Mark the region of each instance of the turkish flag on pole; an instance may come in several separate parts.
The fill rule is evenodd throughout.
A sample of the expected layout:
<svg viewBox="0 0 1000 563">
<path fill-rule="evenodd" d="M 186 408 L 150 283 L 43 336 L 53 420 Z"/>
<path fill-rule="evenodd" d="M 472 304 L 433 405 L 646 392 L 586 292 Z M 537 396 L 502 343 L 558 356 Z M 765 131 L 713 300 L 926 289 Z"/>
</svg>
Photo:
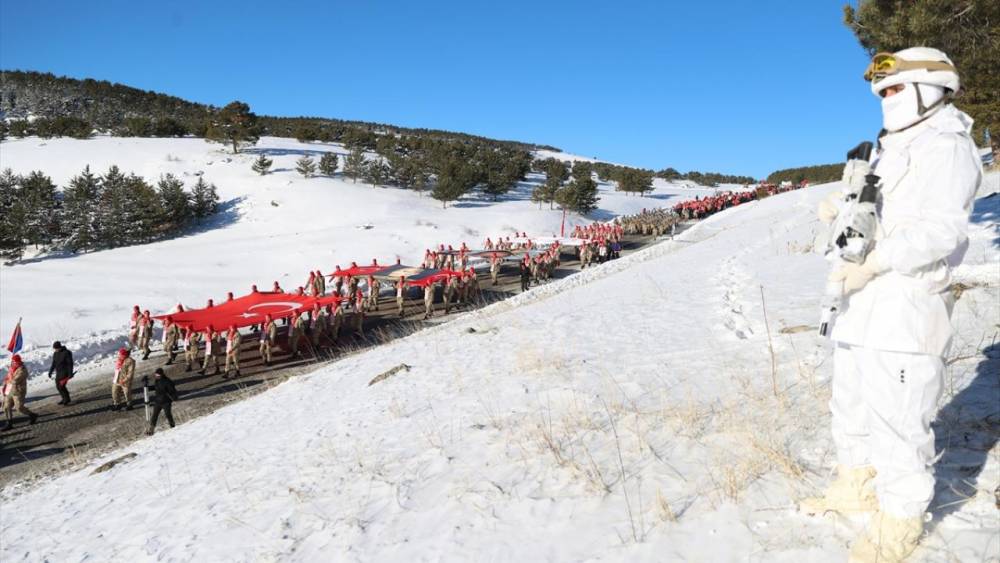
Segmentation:
<svg viewBox="0 0 1000 563">
<path fill-rule="evenodd" d="M 11 354 L 15 354 L 21 350 L 23 346 L 23 341 L 21 329 L 21 320 L 20 317 L 8 343 L 7 348 Z"/>
<path fill-rule="evenodd" d="M 249 294 L 209 308 L 190 310 L 169 314 L 159 315 L 154 318 L 161 321 L 169 316 L 172 322 L 195 331 L 204 331 L 210 324 L 217 332 L 233 326 L 238 328 L 263 323 L 266 314 L 270 314 L 273 319 L 279 319 L 295 313 L 311 310 L 316 304 L 323 306 L 340 303 L 341 297 L 331 295 L 317 298 L 312 296 L 272 292 L 258 292 Z"/>
</svg>

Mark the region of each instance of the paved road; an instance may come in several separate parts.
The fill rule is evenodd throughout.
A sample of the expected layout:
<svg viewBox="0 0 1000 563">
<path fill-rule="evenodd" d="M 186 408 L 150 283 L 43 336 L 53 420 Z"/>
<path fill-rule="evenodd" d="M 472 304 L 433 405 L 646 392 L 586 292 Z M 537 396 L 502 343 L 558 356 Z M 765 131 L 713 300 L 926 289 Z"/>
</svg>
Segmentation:
<svg viewBox="0 0 1000 563">
<path fill-rule="evenodd" d="M 132 401 L 137 407 L 130 411 L 110 412 L 110 374 L 105 377 L 97 377 L 79 385 L 69 384 L 74 402 L 69 406 L 60 406 L 53 384 L 50 394 L 29 398 L 28 407 L 40 415 L 37 424 L 29 426 L 25 417 L 15 415 L 15 429 L 0 433 L 0 486 L 29 483 L 42 477 L 87 464 L 91 459 L 113 449 L 126 445 L 143 436 L 145 420 L 141 391 L 136 391 Z M 270 367 L 265 367 L 256 349 L 257 341 L 254 336 L 245 337 L 241 355 L 241 378 L 226 380 L 220 375 L 199 375 L 197 371 L 185 372 L 182 355 L 170 366 L 165 365 L 166 357 L 162 351 L 154 352 L 147 361 L 138 361 L 136 380 L 162 366 L 177 385 L 181 400 L 174 405 L 173 413 L 178 424 L 209 413 L 230 402 L 241 400 L 274 386 L 288 378 L 315 370 L 319 365 L 335 361 L 343 353 L 374 346 L 424 328 L 422 298 L 408 300 L 404 319 L 397 316 L 394 297 L 381 299 L 379 310 L 366 316 L 364 338 L 343 331 L 335 350 L 320 352 L 317 356 L 291 360 L 282 349 Z M 451 315 L 509 297 L 519 292 L 520 286 L 516 268 L 507 264 L 502 270 L 498 286 L 492 286 L 488 275 L 480 276 L 482 300 L 455 309 Z M 623 255 L 653 243 L 651 237 L 627 237 L 623 245 Z M 563 278 L 580 270 L 577 260 L 564 260 L 556 273 L 556 278 Z M 443 304 L 435 303 L 436 315 L 443 315 Z M 164 419 L 158 425 L 159 432 L 169 428 Z"/>
</svg>

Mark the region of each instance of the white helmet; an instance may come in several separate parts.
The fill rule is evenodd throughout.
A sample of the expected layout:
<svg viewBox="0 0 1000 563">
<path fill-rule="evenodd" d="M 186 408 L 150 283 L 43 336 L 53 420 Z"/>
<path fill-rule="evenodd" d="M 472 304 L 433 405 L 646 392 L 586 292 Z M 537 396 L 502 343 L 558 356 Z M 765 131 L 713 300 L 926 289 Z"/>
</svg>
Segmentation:
<svg viewBox="0 0 1000 563">
<path fill-rule="evenodd" d="M 931 115 L 954 95 L 961 87 L 957 70 L 947 55 L 937 49 L 925 47 L 912 47 L 892 54 L 882 53 L 875 55 L 865 74 L 866 80 L 870 80 L 872 92 L 876 95 L 882 97 L 884 90 L 892 86 L 905 85 L 902 92 L 882 98 L 884 128 L 891 132 L 900 131 L 922 121 Z"/>
<path fill-rule="evenodd" d="M 936 85 L 947 89 L 954 93 L 960 89 L 960 82 L 957 70 L 946 54 L 937 49 L 926 47 L 911 47 L 892 54 L 882 53 L 875 55 L 865 75 L 866 80 L 870 80 L 873 94 L 878 95 L 887 87 L 900 84 L 915 83 Z"/>
</svg>

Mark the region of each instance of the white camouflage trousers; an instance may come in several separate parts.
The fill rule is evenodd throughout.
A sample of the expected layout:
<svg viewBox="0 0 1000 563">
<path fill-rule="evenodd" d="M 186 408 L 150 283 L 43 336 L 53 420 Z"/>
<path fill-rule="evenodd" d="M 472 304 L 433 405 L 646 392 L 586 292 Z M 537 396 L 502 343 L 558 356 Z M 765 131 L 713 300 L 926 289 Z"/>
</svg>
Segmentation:
<svg viewBox="0 0 1000 563">
<path fill-rule="evenodd" d="M 899 519 L 922 515 L 933 497 L 935 480 L 931 466 L 935 455 L 934 433 L 930 428 L 942 390 L 943 360 L 935 356 L 884 351 L 839 344 L 834 351 L 834 373 L 830 405 L 832 416 L 832 430 L 839 464 L 851 467 L 871 465 L 876 469 L 875 487 L 881 509 Z"/>
</svg>

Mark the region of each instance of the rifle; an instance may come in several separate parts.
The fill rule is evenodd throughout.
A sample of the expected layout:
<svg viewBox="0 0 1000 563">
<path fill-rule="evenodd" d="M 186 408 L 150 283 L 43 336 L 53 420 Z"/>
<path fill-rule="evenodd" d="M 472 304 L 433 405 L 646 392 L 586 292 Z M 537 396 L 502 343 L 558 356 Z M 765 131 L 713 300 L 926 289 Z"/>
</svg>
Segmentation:
<svg viewBox="0 0 1000 563">
<path fill-rule="evenodd" d="M 838 204 L 839 212 L 831 230 L 830 242 L 825 254 L 827 259 L 831 262 L 833 272 L 843 266 L 844 262 L 863 263 L 873 246 L 875 233 L 877 227 L 876 204 L 879 193 L 880 177 L 870 172 L 869 161 L 873 147 L 873 143 L 865 141 L 847 153 L 847 168 L 855 174 L 864 173 L 862 186 L 857 190 L 857 183 L 853 181 L 848 182 L 848 191 Z M 820 336 L 829 336 L 837 313 L 842 309 L 844 296 L 842 282 L 832 282 L 828 280 L 821 309 L 819 332 Z"/>
</svg>

